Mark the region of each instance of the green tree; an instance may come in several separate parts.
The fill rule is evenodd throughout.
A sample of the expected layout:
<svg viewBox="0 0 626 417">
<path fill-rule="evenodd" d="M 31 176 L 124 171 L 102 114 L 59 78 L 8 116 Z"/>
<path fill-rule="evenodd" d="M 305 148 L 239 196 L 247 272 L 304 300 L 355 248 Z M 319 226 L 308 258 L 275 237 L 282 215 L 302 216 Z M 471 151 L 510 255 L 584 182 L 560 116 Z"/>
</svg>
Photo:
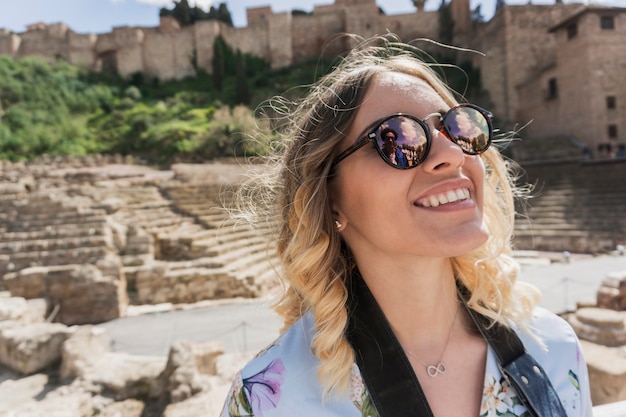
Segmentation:
<svg viewBox="0 0 626 417">
<path fill-rule="evenodd" d="M 227 7 L 226 3 L 220 3 L 217 9 L 212 5 L 208 14 L 208 18 L 213 20 L 217 20 L 225 23 L 232 27 L 233 25 L 232 18 L 230 12 Z"/>
<path fill-rule="evenodd" d="M 225 42 L 221 36 L 217 36 L 214 42 L 213 48 L 212 71 L 214 88 L 218 91 L 222 91 L 224 79 L 226 71 L 226 50 L 227 46 Z"/>
<path fill-rule="evenodd" d="M 198 21 L 209 20 L 219 20 L 231 26 L 233 26 L 231 15 L 227 7 L 226 3 L 221 3 L 216 9 L 213 5 L 208 12 L 197 6 L 191 7 L 190 6 L 187 0 L 174 1 L 173 9 L 163 8 L 160 9 L 159 14 L 161 17 L 166 16 L 170 16 L 175 18 L 181 26 L 187 26 L 193 24 Z"/>
<path fill-rule="evenodd" d="M 237 104 L 248 104 L 250 100 L 250 96 L 247 76 L 245 59 L 243 55 L 240 50 L 237 50 L 236 57 L 236 99 Z"/>
</svg>

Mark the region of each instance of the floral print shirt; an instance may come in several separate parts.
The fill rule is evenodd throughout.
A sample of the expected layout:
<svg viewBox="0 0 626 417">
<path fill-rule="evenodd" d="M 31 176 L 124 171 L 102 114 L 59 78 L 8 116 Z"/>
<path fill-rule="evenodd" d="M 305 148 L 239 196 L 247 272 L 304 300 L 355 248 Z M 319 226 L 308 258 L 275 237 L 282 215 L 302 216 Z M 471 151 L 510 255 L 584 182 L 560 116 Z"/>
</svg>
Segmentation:
<svg viewBox="0 0 626 417">
<path fill-rule="evenodd" d="M 307 313 L 271 345 L 245 366 L 236 377 L 225 402 L 221 417 L 253 416 L 258 417 L 379 417 L 362 379 L 357 365 L 353 364 L 350 393 L 344 398 L 329 397 L 322 401 L 323 389 L 316 375 L 318 361 L 310 349 L 314 328 L 313 316 Z M 534 338 L 523 332 L 516 331 L 528 351 L 545 370 L 560 398 L 569 417 L 592 417 L 592 411 L 587 370 L 578 339 L 569 325 L 561 318 L 543 309 L 536 309 L 533 325 L 536 335 L 543 341 L 544 347 Z M 483 394 L 479 417 L 526 417 L 530 414 L 521 402 L 515 389 L 507 383 L 499 370 L 495 355 L 489 347 L 486 363 Z"/>
</svg>

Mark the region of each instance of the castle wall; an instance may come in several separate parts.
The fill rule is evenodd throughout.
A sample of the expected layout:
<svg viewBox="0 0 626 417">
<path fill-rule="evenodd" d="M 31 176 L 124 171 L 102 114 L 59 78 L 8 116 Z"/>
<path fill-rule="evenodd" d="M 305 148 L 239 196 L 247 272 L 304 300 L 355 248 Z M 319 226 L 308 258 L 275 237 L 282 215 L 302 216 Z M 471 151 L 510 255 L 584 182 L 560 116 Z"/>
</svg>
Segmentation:
<svg viewBox="0 0 626 417">
<path fill-rule="evenodd" d="M 508 128 L 529 122 L 518 118 L 520 103 L 518 95 L 518 85 L 525 83 L 530 76 L 553 64 L 556 51 L 556 43 L 549 29 L 580 5 L 576 4 L 557 4 L 553 5 L 538 5 L 508 6 L 501 8 L 486 26 L 482 35 L 474 44 L 474 48 L 488 55 L 485 60 L 479 60 L 483 86 L 489 90 L 496 114 Z"/>
<path fill-rule="evenodd" d="M 40 58 L 48 62 L 53 62 L 58 59 L 63 59 L 68 60 L 68 48 L 66 36 L 68 30 L 66 26 L 62 24 L 50 25 L 44 29 L 29 31 L 20 35 L 21 39 L 19 47 L 14 56 L 18 57 L 35 56 Z"/>
<path fill-rule="evenodd" d="M 144 30 L 144 38 L 142 47 L 143 69 L 143 73 L 147 78 L 170 79 L 180 79 L 185 77 L 194 75 L 193 59 L 195 46 L 194 37 L 194 31 L 193 27 L 186 27 L 176 31 L 163 32 L 158 28 L 153 28 Z"/>
<path fill-rule="evenodd" d="M 261 7 L 248 8 L 246 11 L 247 19 L 248 26 L 253 26 L 261 24 L 266 24 L 267 20 L 272 14 L 272 10 L 270 6 L 265 6 Z"/>
<path fill-rule="evenodd" d="M 556 46 L 556 60 L 555 65 L 542 73 L 535 79 L 520 87 L 520 118 L 533 119 L 533 123 L 529 125 L 526 134 L 530 137 L 547 137 L 557 135 L 564 135 L 577 142 L 586 144 L 593 150 L 597 150 L 598 145 L 611 143 L 614 149 L 617 143 L 626 143 L 626 79 L 623 72 L 626 67 L 626 51 L 623 46 L 626 35 L 626 13 L 615 14 L 615 30 L 604 30 L 600 28 L 600 13 L 586 12 L 573 21 L 577 27 L 577 35 L 569 40 L 566 25 L 555 32 Z M 608 137 L 608 125 L 617 125 L 618 137 L 614 139 Z M 548 87 L 550 80 L 556 81 L 557 91 L 556 96 L 550 96 Z M 606 99 L 609 95 L 616 98 L 616 109 L 608 109 Z"/>
<path fill-rule="evenodd" d="M 143 56 L 144 30 L 140 28 L 121 27 L 113 29 L 114 42 L 117 47 L 116 53 L 117 61 L 117 71 L 120 76 L 125 77 L 137 72 L 143 72 L 144 69 Z"/>
<path fill-rule="evenodd" d="M 212 68 L 211 63 L 213 55 L 213 47 L 215 38 L 220 34 L 220 24 L 216 21 L 201 21 L 194 24 L 194 42 L 196 49 L 196 62 L 198 67 L 209 73 L 212 73 Z"/>
<path fill-rule="evenodd" d="M 68 49 L 68 61 L 72 64 L 88 68 L 93 68 L 95 64 L 95 56 L 94 49 L 96 41 L 96 34 L 78 34 L 69 30 L 67 35 Z"/>
<path fill-rule="evenodd" d="M 21 41 L 21 37 L 9 31 L 0 29 L 0 55 L 7 55 L 13 57 L 16 53 L 19 48 Z"/>
<path fill-rule="evenodd" d="M 507 76 L 507 38 L 505 34 L 507 29 L 503 15 L 504 11 L 500 10 L 492 20 L 485 24 L 477 34 L 471 48 L 485 55 L 474 54 L 468 55 L 475 67 L 480 69 L 481 84 L 489 93 L 489 99 L 490 103 L 485 103 L 493 113 L 498 123 L 507 118 L 508 111 Z"/>
<path fill-rule="evenodd" d="M 292 40 L 292 13 L 282 13 L 280 14 L 274 14 L 269 18 L 268 25 L 268 34 L 269 60 L 272 68 L 279 68 L 288 66 L 293 63 Z"/>
<path fill-rule="evenodd" d="M 378 33 L 383 34 L 388 31 L 397 34 L 403 41 L 408 42 L 420 38 L 437 39 L 439 31 L 439 22 L 437 12 L 417 12 L 419 13 L 388 16 L 379 16 L 379 22 Z M 425 47 L 422 44 L 417 46 Z"/>
<path fill-rule="evenodd" d="M 347 48 L 344 41 L 340 39 L 329 40 L 328 34 L 333 33 L 337 34 L 345 32 L 344 12 L 337 13 L 324 13 L 312 18 L 308 16 L 293 16 L 292 23 L 292 40 L 293 58 L 294 62 L 302 62 L 314 56 L 335 56 L 343 54 Z"/>
</svg>

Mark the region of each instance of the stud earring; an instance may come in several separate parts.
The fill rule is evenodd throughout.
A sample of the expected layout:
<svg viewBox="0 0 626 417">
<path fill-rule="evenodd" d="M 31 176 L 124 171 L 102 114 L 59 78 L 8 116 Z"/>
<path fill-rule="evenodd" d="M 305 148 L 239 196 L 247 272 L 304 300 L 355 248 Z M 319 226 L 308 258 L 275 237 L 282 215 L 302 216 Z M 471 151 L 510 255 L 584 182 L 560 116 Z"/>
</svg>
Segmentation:
<svg viewBox="0 0 626 417">
<path fill-rule="evenodd" d="M 337 220 L 335 220 L 335 224 L 337 229 L 341 228 L 342 226 L 342 224 Z"/>
</svg>

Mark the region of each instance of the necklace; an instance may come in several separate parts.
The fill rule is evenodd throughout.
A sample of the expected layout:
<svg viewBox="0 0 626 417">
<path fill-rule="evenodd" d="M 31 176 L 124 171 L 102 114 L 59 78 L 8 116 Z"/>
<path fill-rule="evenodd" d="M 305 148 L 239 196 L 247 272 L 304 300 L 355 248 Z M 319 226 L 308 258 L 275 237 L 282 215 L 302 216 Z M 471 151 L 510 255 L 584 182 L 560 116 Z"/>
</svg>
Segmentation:
<svg viewBox="0 0 626 417">
<path fill-rule="evenodd" d="M 451 335 L 458 313 L 458 305 L 444 346 L 439 360 L 436 365 L 431 365 L 425 362 L 419 358 L 409 350 L 405 348 L 405 350 L 411 357 L 420 362 L 426 367 L 427 373 L 431 378 L 435 378 L 440 374 L 445 374 L 447 369 L 445 362 L 443 362 L 443 357 L 450 339 Z"/>
</svg>

